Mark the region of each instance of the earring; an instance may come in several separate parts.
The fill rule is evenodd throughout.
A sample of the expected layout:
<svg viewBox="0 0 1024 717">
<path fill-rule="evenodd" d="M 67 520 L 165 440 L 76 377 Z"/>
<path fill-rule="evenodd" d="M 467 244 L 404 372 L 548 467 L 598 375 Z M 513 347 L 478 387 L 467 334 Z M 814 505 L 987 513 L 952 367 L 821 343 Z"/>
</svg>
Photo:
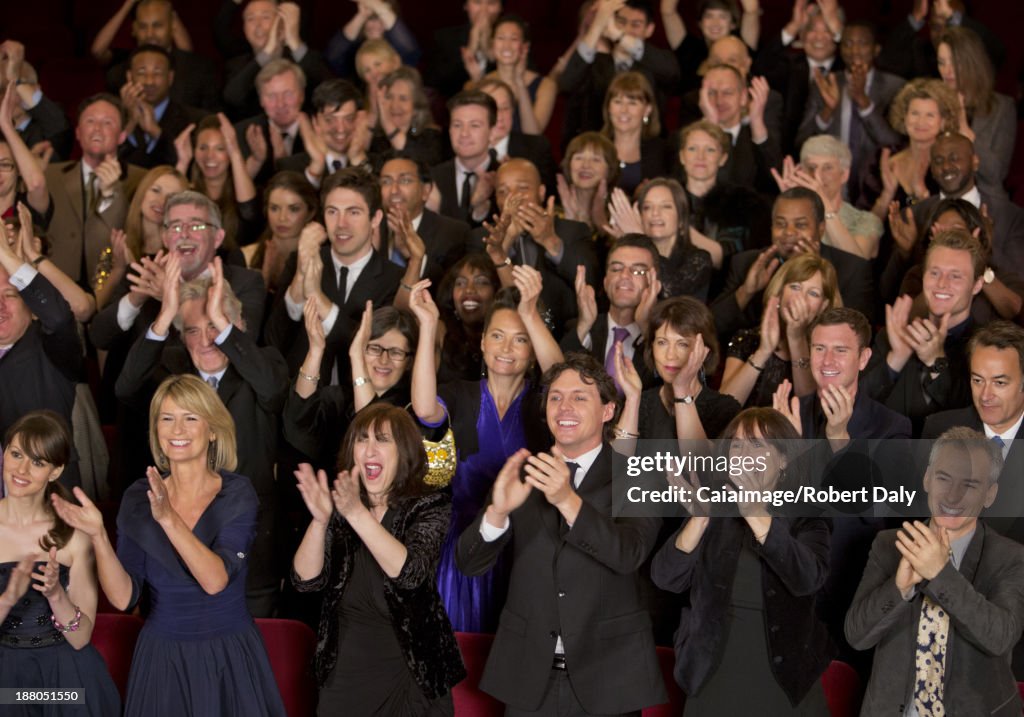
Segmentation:
<svg viewBox="0 0 1024 717">
<path fill-rule="evenodd" d="M 643 124 L 645 125 L 649 125 L 650 121 L 650 115 L 645 115 L 643 119 Z"/>
</svg>

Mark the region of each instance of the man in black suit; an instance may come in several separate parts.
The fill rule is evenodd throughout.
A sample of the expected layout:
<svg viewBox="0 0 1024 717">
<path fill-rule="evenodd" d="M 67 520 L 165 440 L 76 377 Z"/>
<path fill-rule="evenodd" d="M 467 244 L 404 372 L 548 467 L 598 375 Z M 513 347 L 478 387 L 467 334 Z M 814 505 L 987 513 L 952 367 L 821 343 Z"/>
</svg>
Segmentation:
<svg viewBox="0 0 1024 717">
<path fill-rule="evenodd" d="M 470 236 L 470 228 L 466 223 L 436 214 L 425 207 L 432 185 L 430 171 L 427 165 L 420 159 L 392 151 L 384 157 L 379 174 L 383 205 L 386 212 L 386 221 L 381 226 L 381 251 L 393 263 L 407 268 L 402 283 L 411 286 L 423 278 L 430 278 L 434 287 L 438 287 L 446 271 L 465 254 Z M 406 307 L 410 292 L 402 292 L 396 299 L 396 305 Z"/>
<path fill-rule="evenodd" d="M 649 42 L 655 30 L 654 10 L 647 0 L 628 0 L 624 3 L 596 2 L 596 13 L 586 33 L 577 44 L 558 80 L 559 89 L 569 95 L 565 127 L 575 128 L 575 133 L 600 130 L 603 124 L 603 106 L 608 87 L 616 74 L 623 71 L 635 71 L 644 75 L 654 90 L 660 112 L 664 115 L 666 96 L 676 93 L 680 75 L 678 63 L 673 53 Z"/>
<path fill-rule="evenodd" d="M 497 119 L 497 105 L 488 93 L 476 90 L 458 92 L 447 104 L 449 115 L 449 132 L 454 158 L 432 167 L 433 189 L 428 205 L 439 214 L 478 226 L 494 212 L 494 171 L 497 167 L 497 159 L 490 147 Z"/>
<path fill-rule="evenodd" d="M 457 564 L 466 575 L 480 575 L 491 569 L 504 548 L 511 542 L 512 564 L 507 601 L 481 682 L 482 689 L 507 704 L 506 715 L 639 715 L 641 708 L 666 701 L 655 651 L 650 619 L 641 601 L 637 571 L 655 545 L 660 523 L 658 518 L 613 518 L 612 449 L 604 440 L 618 410 L 618 399 L 614 383 L 594 357 L 576 353 L 553 367 L 545 374 L 547 423 L 555 438 L 551 452 L 532 455 L 524 448 L 510 458 L 497 476 L 489 504 L 459 538 Z"/>
<path fill-rule="evenodd" d="M 301 113 L 306 80 L 305 74 L 300 66 L 286 59 L 277 59 L 269 62 L 258 72 L 255 83 L 263 113 L 244 120 L 235 125 L 239 146 L 246 161 L 247 172 L 257 185 L 265 184 L 278 169 L 277 165 L 281 160 L 304 151 L 303 137 L 300 128 Z"/>
<path fill-rule="evenodd" d="M 1003 462 L 997 447 L 975 430 L 955 428 L 942 434 L 932 447 L 923 483 L 932 520 L 904 522 L 901 530 L 891 530 L 878 534 L 844 627 L 851 644 L 862 651 L 874 647 L 874 662 L 861 713 L 865 715 L 905 714 L 928 715 L 1017 715 L 1022 706 L 1010 664 L 1010 652 L 1020 637 L 1024 613 L 1024 547 L 1004 537 L 978 519 L 982 507 L 990 505 L 1003 485 L 997 478 Z"/>
<path fill-rule="evenodd" d="M 725 287 L 711 307 L 719 336 L 723 342 L 728 342 L 739 329 L 759 326 L 763 307 L 762 293 L 772 275 L 781 262 L 799 253 L 808 251 L 819 253 L 833 264 L 838 276 L 840 291 L 845 305 L 869 315 L 874 313 L 870 262 L 820 242 L 825 230 L 825 214 L 823 202 L 817 193 L 801 187 L 796 187 L 785 191 L 776 198 L 772 211 L 772 247 L 764 251 L 750 250 L 734 255 L 731 260 Z"/>
<path fill-rule="evenodd" d="M 922 270 L 923 296 L 927 313 L 925 317 L 911 318 L 913 299 L 905 295 L 886 308 L 886 328 L 876 336 L 872 360 L 861 379 L 863 389 L 872 397 L 911 419 L 917 436 L 926 416 L 937 411 L 965 406 L 971 400 L 965 380 L 967 360 L 965 348 L 974 324 L 970 314 L 973 300 L 983 287 L 986 255 L 978 239 L 963 229 L 950 229 L 937 234 L 928 245 Z"/>
<path fill-rule="evenodd" d="M 647 387 L 655 378 L 642 360 L 647 316 L 658 299 L 658 292 L 655 286 L 659 255 L 654 244 L 647 236 L 640 234 L 628 234 L 617 240 L 611 248 L 606 261 L 603 288 L 609 304 L 607 312 L 598 313 L 594 287 L 586 282 L 584 267 L 578 267 L 575 285 L 579 316 L 575 324 L 568 327 L 560 343 L 563 352 L 588 352 L 604 365 L 606 370 L 618 381 L 614 371 L 614 353 L 616 344 L 621 343 L 624 356 L 632 360 Z"/>
<path fill-rule="evenodd" d="M 466 0 L 463 6 L 468 22 L 461 25 L 442 28 L 436 31 L 434 35 L 424 77 L 425 85 L 435 88 L 442 97 L 451 97 L 461 91 L 470 78 L 465 67 L 464 56 L 471 58 L 483 72 L 488 64 L 488 53 L 493 25 L 504 9 L 502 0 Z"/>
<path fill-rule="evenodd" d="M 332 76 L 320 52 L 312 49 L 302 40 L 300 33 L 301 9 L 295 2 L 283 2 L 279 4 L 273 0 L 249 0 L 244 6 L 242 21 L 245 38 L 251 49 L 229 60 L 225 66 L 225 83 L 223 96 L 228 115 L 234 120 L 238 121 L 256 114 L 264 103 L 258 94 L 259 74 L 270 62 L 283 59 L 296 63 L 301 69 L 305 79 L 298 100 L 300 107 L 306 102 L 306 88 L 313 88 Z"/>
<path fill-rule="evenodd" d="M 730 136 L 732 146 L 726 163 L 721 169 L 718 176 L 721 181 L 744 186 L 765 194 L 774 194 L 778 190 L 770 170 L 782 168 L 782 157 L 778 134 L 771 133 L 765 121 L 765 115 L 770 89 L 763 77 L 754 78 L 748 88 L 741 72 L 731 65 L 720 64 L 709 68 L 705 74 L 702 85 L 700 106 L 704 119 L 716 124 Z"/>
<path fill-rule="evenodd" d="M 549 142 L 543 134 L 533 135 L 512 130 L 513 121 L 514 95 L 508 84 L 498 78 L 487 78 L 477 83 L 476 88 L 490 95 L 495 101 L 497 109 L 496 122 L 491 137 L 491 146 L 499 163 L 511 158 L 521 158 L 529 160 L 538 170 L 548 194 L 554 196 L 557 188 L 555 179 L 556 169 Z"/>
<path fill-rule="evenodd" d="M 288 170 L 302 172 L 310 183 L 318 189 L 324 175 L 349 166 L 360 166 L 368 161 L 368 151 L 373 135 L 364 110 L 364 93 L 347 80 L 333 78 L 320 83 L 313 92 L 312 101 L 314 112 L 311 123 L 307 126 L 303 117 L 299 117 L 299 129 L 303 136 L 303 150 L 281 158 L 275 164 L 277 171 Z"/>
<path fill-rule="evenodd" d="M 559 339 L 567 324 L 577 316 L 575 284 L 578 267 L 583 267 L 587 281 L 596 283 L 597 263 L 589 228 L 584 223 L 554 217 L 553 197 L 547 200 L 545 209 L 545 191 L 536 168 L 524 158 L 506 161 L 496 172 L 495 193 L 501 218 L 497 231 L 502 232 L 502 241 L 492 240 L 487 229 L 479 228 L 472 232 L 470 249 L 476 251 L 486 250 L 497 268 L 500 277 L 507 272 L 510 281 L 512 265 L 527 265 L 540 270 L 543 283 L 541 299 L 553 325 L 552 333 Z"/>
<path fill-rule="evenodd" d="M 11 111 L 12 122 L 25 144 L 38 156 L 45 156 L 47 142 L 54 152 L 48 159 L 53 162 L 64 160 L 70 155 L 73 137 L 68 119 L 62 107 L 43 93 L 36 70 L 31 64 L 24 60 L 25 48 L 20 42 L 8 39 L 0 44 L 0 57 L 6 58 L 5 74 L 7 82 L 14 81 L 17 100 L 12 104 Z"/>
<path fill-rule="evenodd" d="M 200 122 L 204 115 L 203 111 L 180 104 L 169 97 L 175 74 L 172 55 L 157 45 L 142 45 L 134 50 L 130 57 L 126 83 L 120 90 L 121 99 L 128 117 L 126 141 L 120 146 L 119 159 L 147 169 L 162 164 L 176 165 L 178 159 L 174 143 L 179 134 L 191 124 Z"/>
<path fill-rule="evenodd" d="M 221 106 L 217 71 L 209 59 L 195 53 L 177 48 L 174 37 L 174 25 L 181 20 L 176 17 L 170 0 L 141 0 L 135 7 L 135 16 L 132 26 L 132 34 L 138 46 L 147 45 L 156 45 L 164 49 L 172 56 L 177 78 L 172 86 L 170 95 L 174 101 L 185 106 L 200 108 L 209 112 L 216 112 Z M 131 8 L 132 4 L 126 2 L 98 33 L 91 50 L 97 61 L 105 65 L 112 62 L 106 73 L 106 84 L 109 91 L 116 93 L 125 84 L 129 67 L 126 50 L 110 50 L 110 45 Z"/>
<path fill-rule="evenodd" d="M 857 204 L 864 169 L 873 163 L 881 147 L 900 144 L 900 136 L 889 124 L 887 117 L 890 102 L 905 82 L 903 78 L 875 69 L 874 62 L 880 49 L 877 43 L 873 26 L 869 22 L 850 22 L 843 30 L 840 48 L 844 69 L 825 74 L 817 73 L 803 109 L 802 121 L 796 135 L 795 146 L 800 147 L 812 135 L 827 134 L 836 137 L 849 147 L 852 155 L 851 174 L 846 186 L 846 199 L 851 204 Z"/>
<path fill-rule="evenodd" d="M 246 330 L 240 303 L 226 282 L 220 259 L 215 260 L 211 279 L 203 278 L 175 286 L 167 286 L 158 316 L 130 350 L 116 384 L 117 397 L 144 414 L 159 383 L 168 376 L 187 373 L 199 376 L 216 390 L 235 422 L 238 462 L 235 470 L 251 480 L 260 504 L 247 581 L 247 600 L 250 612 L 257 617 L 271 617 L 281 578 L 275 569 L 274 508 L 277 501 L 274 472 L 276 458 L 278 414 L 282 411 L 289 386 L 287 369 L 280 353 L 273 347 L 258 347 L 254 335 Z M 169 277 L 180 271 L 180 261 L 175 256 L 167 264 Z M 181 341 L 168 340 L 172 323 L 178 331 Z"/>
<path fill-rule="evenodd" d="M 325 383 L 335 384 L 348 375 L 346 344 L 359 322 L 368 300 L 376 307 L 389 305 L 395 297 L 403 271 L 372 246 L 373 235 L 383 220 L 380 186 L 373 176 L 357 168 L 348 168 L 329 175 L 321 186 L 321 203 L 325 224 L 311 222 L 302 230 L 297 251 L 288 256 L 280 284 L 289 288 L 278 297 L 266 327 L 266 341 L 284 353 L 292 376 L 297 373 L 308 350 L 308 342 L 303 323 L 303 311 L 307 300 L 313 300 L 323 327 L 327 345 L 320 372 Z"/>
</svg>

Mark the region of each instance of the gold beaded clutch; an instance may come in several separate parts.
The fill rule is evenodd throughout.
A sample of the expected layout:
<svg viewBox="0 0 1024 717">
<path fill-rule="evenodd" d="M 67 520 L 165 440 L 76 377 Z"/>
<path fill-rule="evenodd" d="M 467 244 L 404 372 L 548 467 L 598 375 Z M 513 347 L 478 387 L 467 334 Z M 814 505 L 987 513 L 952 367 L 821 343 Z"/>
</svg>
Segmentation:
<svg viewBox="0 0 1024 717">
<path fill-rule="evenodd" d="M 436 488 L 448 486 L 454 475 L 457 463 L 455 440 L 451 427 L 449 427 L 440 441 L 431 441 L 423 438 L 423 443 L 428 461 L 428 470 L 424 480 L 426 484 Z"/>
</svg>

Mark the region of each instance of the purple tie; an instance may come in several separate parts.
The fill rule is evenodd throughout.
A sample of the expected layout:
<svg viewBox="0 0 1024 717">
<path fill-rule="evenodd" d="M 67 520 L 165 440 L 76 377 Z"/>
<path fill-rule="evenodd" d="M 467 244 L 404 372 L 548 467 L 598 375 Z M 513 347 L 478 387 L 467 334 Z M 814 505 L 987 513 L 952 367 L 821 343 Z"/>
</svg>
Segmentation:
<svg viewBox="0 0 1024 717">
<path fill-rule="evenodd" d="M 11 347 L 7 347 L 5 348 L 0 348 L 0 359 L 1 359 L 9 352 L 10 348 Z"/>
<path fill-rule="evenodd" d="M 617 374 L 615 363 L 615 346 L 625 341 L 629 336 L 629 331 L 621 327 L 616 327 L 612 329 L 613 333 L 613 344 L 608 350 L 605 361 L 605 368 L 608 373 L 613 379 L 620 394 L 622 391 Z"/>
</svg>

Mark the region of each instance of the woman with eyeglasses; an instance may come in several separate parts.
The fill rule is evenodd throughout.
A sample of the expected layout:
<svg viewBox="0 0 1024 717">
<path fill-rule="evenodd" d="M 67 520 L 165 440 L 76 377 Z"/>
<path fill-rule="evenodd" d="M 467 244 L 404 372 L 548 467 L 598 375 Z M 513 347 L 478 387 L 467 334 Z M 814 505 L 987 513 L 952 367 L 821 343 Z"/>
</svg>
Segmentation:
<svg viewBox="0 0 1024 717">
<path fill-rule="evenodd" d="M 409 305 L 421 325 L 412 385 L 412 406 L 421 424 L 430 428 L 450 424 L 459 458 L 451 486 L 453 504 L 451 524 L 443 547 L 438 575 L 439 590 L 455 631 L 494 632 L 507 588 L 508 565 L 500 561 L 487 575 L 467 578 L 455 565 L 455 550 L 459 536 L 484 506 L 496 476 L 508 457 L 524 446 L 535 452 L 547 447 L 548 435 L 538 385 L 532 373 L 535 363 L 543 371 L 562 360 L 562 353 L 543 320 L 536 304 L 541 292 L 541 272 L 525 265 L 512 268 L 515 286 L 499 290 L 485 318 L 481 349 L 488 376 L 476 381 L 461 380 L 438 387 L 436 375 L 436 339 L 440 313 L 427 290 L 429 280 L 414 285 Z"/>
<path fill-rule="evenodd" d="M 352 370 L 351 377 L 330 386 L 330 378 L 317 375 L 327 346 L 315 299 L 309 299 L 304 308 L 304 318 L 309 348 L 287 399 L 282 419 L 284 436 L 291 444 L 321 465 L 332 465 L 335 452 L 333 442 L 343 433 L 354 415 L 371 403 L 384 402 L 404 408 L 410 401 L 409 378 L 414 348 L 417 344 L 419 329 L 411 313 L 390 306 L 374 309 L 368 301 L 360 323 L 349 347 L 349 360 Z"/>
</svg>

